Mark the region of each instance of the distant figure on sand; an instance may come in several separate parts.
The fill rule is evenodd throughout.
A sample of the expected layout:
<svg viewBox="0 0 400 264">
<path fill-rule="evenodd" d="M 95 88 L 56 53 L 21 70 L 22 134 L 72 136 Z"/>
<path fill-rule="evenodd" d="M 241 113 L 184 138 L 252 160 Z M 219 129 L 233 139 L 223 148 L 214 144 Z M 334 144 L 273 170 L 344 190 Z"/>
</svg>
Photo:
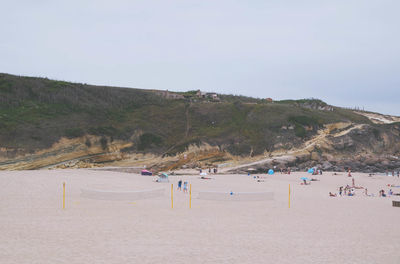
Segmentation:
<svg viewBox="0 0 400 264">
<path fill-rule="evenodd" d="M 355 181 L 353 177 L 352 180 L 352 187 L 355 187 Z"/>
<path fill-rule="evenodd" d="M 343 186 L 340 186 L 339 189 L 339 195 L 342 196 L 343 188 Z"/>
<path fill-rule="evenodd" d="M 329 196 L 332 197 L 336 197 L 337 196 L 336 193 L 334 194 L 330 192 L 329 191 Z"/>
<path fill-rule="evenodd" d="M 347 185 L 346 186 L 344 189 L 344 195 L 347 196 L 350 192 L 350 187 L 351 186 Z"/>
<path fill-rule="evenodd" d="M 183 184 L 183 191 L 186 192 L 188 191 L 188 183 L 186 180 Z"/>
<path fill-rule="evenodd" d="M 182 184 L 182 180 L 180 180 L 179 179 L 178 184 L 177 190 L 181 190 Z"/>
<path fill-rule="evenodd" d="M 351 169 L 349 167 L 348 172 L 348 177 L 349 177 L 353 176 L 351 174 Z"/>
</svg>

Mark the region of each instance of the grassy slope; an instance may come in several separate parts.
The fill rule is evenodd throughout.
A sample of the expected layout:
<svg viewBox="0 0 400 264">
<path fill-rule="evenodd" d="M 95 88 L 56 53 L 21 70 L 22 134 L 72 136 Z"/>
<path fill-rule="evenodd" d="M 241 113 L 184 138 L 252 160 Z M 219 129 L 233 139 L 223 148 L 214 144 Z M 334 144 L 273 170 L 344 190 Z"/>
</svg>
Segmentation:
<svg viewBox="0 0 400 264">
<path fill-rule="evenodd" d="M 248 154 L 252 148 L 255 154 L 261 153 L 266 149 L 272 149 L 277 142 L 297 144 L 314 133 L 323 124 L 341 121 L 349 121 L 357 123 L 370 123 L 368 119 L 347 110 L 337 108 L 332 112 L 308 109 L 302 106 L 308 100 L 286 101 L 271 103 L 252 98 L 224 95 L 221 103 L 199 101 L 190 103 L 186 100 L 168 100 L 158 96 L 152 91 L 135 89 L 95 86 L 50 80 L 41 78 L 21 77 L 0 73 L 0 147 L 22 148 L 29 152 L 49 147 L 63 136 L 74 137 L 92 134 L 135 142 L 134 148 L 126 151 L 149 151 L 161 153 L 173 153 L 184 150 L 187 145 L 192 143 L 207 142 L 214 145 L 226 146 L 232 154 Z M 283 131 L 280 127 L 291 124 L 295 126 L 294 130 Z M 189 122 L 189 131 L 186 135 L 187 121 Z M 305 127 L 315 128 L 307 132 Z"/>
</svg>

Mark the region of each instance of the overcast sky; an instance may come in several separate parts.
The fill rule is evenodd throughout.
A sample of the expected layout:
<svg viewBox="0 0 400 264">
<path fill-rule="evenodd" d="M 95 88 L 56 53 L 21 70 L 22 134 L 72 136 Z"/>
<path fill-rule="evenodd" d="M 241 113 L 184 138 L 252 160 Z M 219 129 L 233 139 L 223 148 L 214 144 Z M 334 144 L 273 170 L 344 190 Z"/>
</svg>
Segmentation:
<svg viewBox="0 0 400 264">
<path fill-rule="evenodd" d="M 352 107 L 356 106 L 383 113 L 400 115 L 400 0 L 330 0 L 292 0 L 250 0 L 244 1 L 226 0 L 164 0 L 156 1 L 150 0 L 74 1 L 38 0 L 32 1 L 2 0 L 0 22 L 0 72 L 22 75 L 46 77 L 61 80 L 103 85 L 163 89 L 182 91 L 198 89 L 223 93 L 280 99 L 319 98 L 333 105 Z"/>
</svg>

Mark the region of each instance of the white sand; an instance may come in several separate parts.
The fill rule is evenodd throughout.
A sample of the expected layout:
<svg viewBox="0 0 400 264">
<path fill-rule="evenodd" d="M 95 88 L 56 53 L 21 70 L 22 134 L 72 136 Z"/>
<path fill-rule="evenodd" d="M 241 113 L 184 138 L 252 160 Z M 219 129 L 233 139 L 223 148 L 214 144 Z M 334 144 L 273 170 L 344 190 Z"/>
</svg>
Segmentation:
<svg viewBox="0 0 400 264">
<path fill-rule="evenodd" d="M 322 180 L 307 186 L 300 185 L 300 177 L 307 173 L 266 176 L 265 182 L 257 182 L 251 177 L 243 175 L 217 176 L 212 180 L 201 180 L 197 176 L 169 177 L 175 187 L 179 178 L 188 179 L 193 185 L 192 209 L 188 209 L 188 195 L 175 191 L 175 208 L 170 209 L 169 184 L 153 183 L 151 177 L 122 173 L 85 170 L 64 170 L 42 171 L 0 172 L 0 263 L 142 263 L 367 263 L 400 264 L 400 208 L 392 207 L 393 198 L 365 197 L 359 189 L 355 197 L 328 197 L 328 191 L 337 192 L 337 186 L 351 184 L 351 180 L 345 174 L 334 176 L 330 172 L 317 177 Z M 80 188 L 112 190 L 137 190 L 157 188 L 164 185 L 166 191 L 163 197 L 133 201 L 106 201 L 86 199 L 80 196 Z M 209 201 L 196 199 L 197 191 L 275 191 L 274 201 Z M 356 174 L 356 185 L 366 186 L 370 192 L 377 194 L 379 189 L 388 190 L 387 183 L 400 185 L 399 178 Z M 62 210 L 62 181 L 67 182 L 67 193 L 66 210 Z M 292 188 L 292 207 L 288 210 L 288 183 Z M 400 188 L 392 188 L 396 192 L 400 192 Z"/>
</svg>

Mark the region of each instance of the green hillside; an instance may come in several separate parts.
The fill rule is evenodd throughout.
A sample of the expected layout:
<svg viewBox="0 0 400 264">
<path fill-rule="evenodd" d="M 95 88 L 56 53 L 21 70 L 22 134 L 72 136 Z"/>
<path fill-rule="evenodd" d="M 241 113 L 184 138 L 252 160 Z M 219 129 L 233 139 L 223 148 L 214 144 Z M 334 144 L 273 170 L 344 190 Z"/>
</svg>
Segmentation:
<svg viewBox="0 0 400 264">
<path fill-rule="evenodd" d="M 273 149 L 275 144 L 290 142 L 293 146 L 314 135 L 323 124 L 341 121 L 370 124 L 369 119 L 344 109 L 334 107 L 333 111 L 317 110 L 327 105 L 323 102 L 315 99 L 305 100 L 293 100 L 270 102 L 263 100 L 239 96 L 220 95 L 220 102 L 197 98 L 194 92 L 180 93 L 186 97 L 182 99 L 168 99 L 151 90 L 97 86 L 59 81 L 42 78 L 22 77 L 5 74 L 0 74 L 0 147 L 25 149 L 27 153 L 49 147 L 62 137 L 79 137 L 87 135 L 104 136 L 104 146 L 116 139 L 134 142 L 133 147 L 123 150 L 127 152 L 150 152 L 169 155 L 182 151 L 190 144 L 205 142 L 223 147 L 231 153 L 240 155 L 257 154 Z M 294 129 L 281 129 L 287 126 Z"/>
</svg>

